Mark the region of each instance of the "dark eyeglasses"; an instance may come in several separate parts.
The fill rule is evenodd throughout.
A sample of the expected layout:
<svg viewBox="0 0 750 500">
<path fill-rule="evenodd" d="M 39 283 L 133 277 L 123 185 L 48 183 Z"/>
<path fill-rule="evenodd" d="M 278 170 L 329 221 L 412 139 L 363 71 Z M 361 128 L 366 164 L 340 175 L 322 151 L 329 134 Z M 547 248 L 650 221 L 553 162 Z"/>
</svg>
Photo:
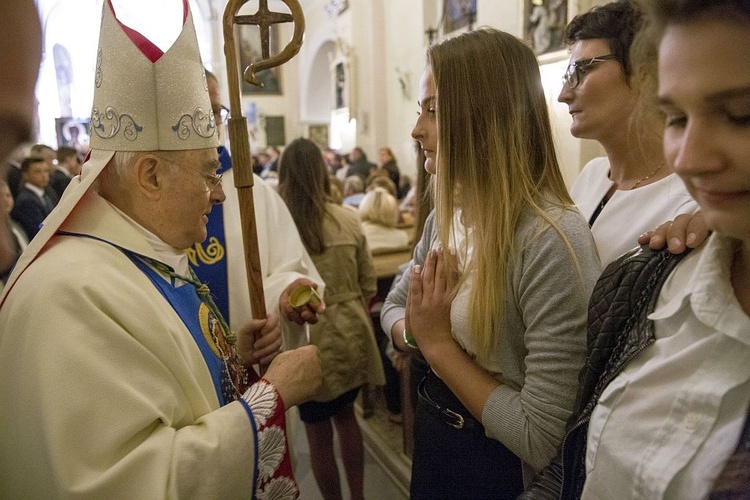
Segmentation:
<svg viewBox="0 0 750 500">
<path fill-rule="evenodd" d="M 225 123 L 229 115 L 229 110 L 226 106 L 222 105 L 219 107 L 213 109 L 214 116 L 217 123 Z"/>
<path fill-rule="evenodd" d="M 571 89 L 577 88 L 587 71 L 592 65 L 609 60 L 615 60 L 616 56 L 612 54 L 608 54 L 588 59 L 580 59 L 569 64 L 565 73 L 562 78 L 563 83 Z"/>
</svg>

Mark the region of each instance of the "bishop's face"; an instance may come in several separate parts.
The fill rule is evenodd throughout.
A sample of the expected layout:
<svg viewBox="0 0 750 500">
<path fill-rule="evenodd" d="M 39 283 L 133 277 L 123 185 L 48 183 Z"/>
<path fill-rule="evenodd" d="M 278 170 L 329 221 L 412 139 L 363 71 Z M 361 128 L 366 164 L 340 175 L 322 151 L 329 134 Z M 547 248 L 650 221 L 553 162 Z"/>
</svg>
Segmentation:
<svg viewBox="0 0 750 500">
<path fill-rule="evenodd" d="M 436 162 L 438 143 L 438 132 L 436 111 L 437 101 L 435 82 L 432 73 L 429 68 L 422 74 L 419 87 L 418 104 L 419 108 L 417 121 L 411 133 L 412 137 L 419 142 L 425 156 L 425 160 L 424 167 L 427 172 L 434 175 L 437 167 Z"/>
<path fill-rule="evenodd" d="M 163 219 L 161 238 L 167 243 L 179 249 L 185 249 L 206 239 L 208 218 L 213 206 L 221 203 L 226 199 L 220 183 L 217 179 L 216 173 L 220 166 L 217 150 L 213 148 L 206 149 L 186 151 L 165 160 L 161 154 L 158 158 L 168 163 L 172 163 L 171 168 L 165 170 L 165 182 L 163 188 L 163 193 L 161 214 L 156 214 Z"/>
</svg>

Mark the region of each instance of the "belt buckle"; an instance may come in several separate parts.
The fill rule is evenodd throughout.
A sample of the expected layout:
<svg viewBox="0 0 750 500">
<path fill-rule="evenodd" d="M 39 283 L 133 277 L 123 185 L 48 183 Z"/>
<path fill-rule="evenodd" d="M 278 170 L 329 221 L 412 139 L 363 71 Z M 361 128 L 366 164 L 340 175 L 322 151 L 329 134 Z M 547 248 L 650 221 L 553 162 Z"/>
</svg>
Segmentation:
<svg viewBox="0 0 750 500">
<path fill-rule="evenodd" d="M 455 423 L 447 422 L 451 426 L 459 430 L 463 428 L 465 423 L 463 416 L 447 408 L 444 408 L 443 411 L 446 415 L 454 419 L 455 419 Z"/>
<path fill-rule="evenodd" d="M 426 377 L 420 381 L 418 388 L 418 394 L 431 406 L 445 417 L 447 417 L 445 423 L 458 430 L 464 429 L 465 420 L 462 415 L 447 408 L 443 408 L 432 400 L 427 392 L 425 385 Z M 452 418 L 453 422 L 450 421 Z"/>
</svg>

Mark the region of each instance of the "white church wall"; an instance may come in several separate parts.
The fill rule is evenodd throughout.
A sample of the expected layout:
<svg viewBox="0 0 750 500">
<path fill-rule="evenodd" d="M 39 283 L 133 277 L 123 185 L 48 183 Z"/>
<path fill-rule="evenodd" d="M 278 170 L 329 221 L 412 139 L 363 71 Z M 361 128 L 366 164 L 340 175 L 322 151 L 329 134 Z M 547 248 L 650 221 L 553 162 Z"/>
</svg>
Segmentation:
<svg viewBox="0 0 750 500">
<path fill-rule="evenodd" d="M 281 71 L 282 94 L 242 96 L 243 107 L 247 116 L 252 102 L 257 123 L 251 138 L 253 148 L 266 146 L 262 125 L 263 116 L 285 116 L 286 142 L 306 133 L 308 125 L 326 123 L 330 120 L 332 85 L 329 54 L 338 38 L 353 50 L 351 59 L 354 75 L 352 118 L 356 119 L 356 136 L 349 142 L 363 147 L 372 161 L 377 161 L 377 150 L 384 145 L 392 148 L 403 171 L 411 176 L 416 172 L 415 154 L 410 133 L 415 120 L 417 87 L 424 65 L 424 50 L 427 45 L 426 29 L 438 26 L 443 0 L 349 0 L 349 8 L 339 15 L 330 17 L 324 9 L 329 0 L 302 0 L 301 4 L 306 16 L 305 40 L 299 55 L 284 65 Z M 565 52 L 542 59 L 541 66 L 557 143 L 566 179 L 569 183 L 591 157 L 603 154 L 597 143 L 575 139 L 569 133 L 570 119 L 565 106 L 556 102 L 561 76 L 567 62 Z M 228 103 L 221 23 L 226 0 L 191 0 L 204 62 L 220 78 L 224 103 Z M 59 103 L 50 46 L 46 50 L 38 86 L 40 121 L 40 140 L 55 145 L 54 118 L 60 115 Z M 520 35 L 523 28 L 523 2 L 519 0 L 477 0 L 478 15 L 475 26 L 488 25 Z M 89 116 L 92 85 L 86 85 L 90 75 L 93 56 L 87 56 L 85 48 L 72 48 L 73 63 L 79 76 L 72 91 L 71 100 L 74 115 Z M 95 46 L 102 0 L 85 0 L 73 17 L 86 25 L 87 29 L 74 29 L 75 34 L 89 33 L 87 46 Z M 70 0 L 38 0 L 43 21 L 53 20 L 45 26 L 48 43 L 55 38 L 56 23 L 54 13 Z M 605 2 L 598 0 L 569 0 L 569 17 Z M 280 29 L 282 45 L 291 37 L 293 26 L 285 23 Z M 268 0 L 272 10 L 288 11 L 281 0 Z M 256 2 L 249 2 L 248 10 L 252 13 Z"/>
<path fill-rule="evenodd" d="M 389 146 L 396 156 L 400 170 L 405 174 L 414 177 L 416 173 L 416 154 L 411 134 L 416 118 L 419 80 L 425 65 L 424 51 L 427 45 L 427 36 L 424 31 L 429 27 L 425 19 L 428 13 L 433 19 L 437 15 L 429 10 L 436 2 L 428 0 L 417 2 L 403 2 L 396 0 L 387 0 L 389 9 L 386 14 L 386 26 L 385 41 L 387 49 L 386 55 L 384 91 L 387 98 L 388 126 L 387 134 L 383 146 Z"/>
</svg>

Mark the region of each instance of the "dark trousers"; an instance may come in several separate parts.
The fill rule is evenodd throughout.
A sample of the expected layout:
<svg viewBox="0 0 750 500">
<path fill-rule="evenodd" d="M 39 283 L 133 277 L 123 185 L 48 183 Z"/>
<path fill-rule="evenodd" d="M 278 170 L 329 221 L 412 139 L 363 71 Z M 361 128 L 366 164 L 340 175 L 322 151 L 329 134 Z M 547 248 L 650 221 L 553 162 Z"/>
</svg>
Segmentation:
<svg viewBox="0 0 750 500">
<path fill-rule="evenodd" d="M 415 417 L 415 446 L 412 465 L 411 499 L 515 499 L 523 490 L 522 468 L 521 460 L 498 441 L 488 438 L 481 423 L 472 416 L 443 382 L 430 371 L 420 384 L 418 401 Z M 460 415 L 463 420 L 463 426 L 460 419 L 454 415 Z"/>
</svg>

